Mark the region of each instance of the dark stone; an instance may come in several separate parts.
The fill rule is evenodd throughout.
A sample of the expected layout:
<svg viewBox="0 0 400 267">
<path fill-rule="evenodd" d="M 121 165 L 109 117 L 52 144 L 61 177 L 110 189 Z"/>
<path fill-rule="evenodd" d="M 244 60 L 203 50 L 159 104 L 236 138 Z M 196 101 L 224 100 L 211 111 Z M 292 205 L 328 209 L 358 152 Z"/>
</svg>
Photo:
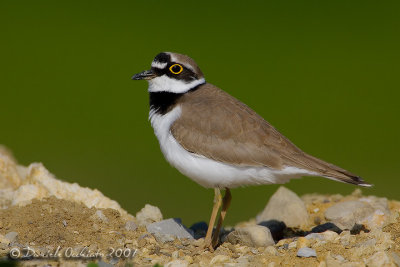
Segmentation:
<svg viewBox="0 0 400 267">
<path fill-rule="evenodd" d="M 334 223 L 329 222 L 317 226 L 313 228 L 312 227 L 311 233 L 321 233 L 329 230 L 338 233 L 339 235 L 342 231 L 339 227 L 334 224 Z"/>
<path fill-rule="evenodd" d="M 369 230 L 363 225 L 359 224 L 355 224 L 351 230 L 350 231 L 351 234 L 354 235 L 360 234 L 361 230 L 362 231 L 366 233 L 370 232 L 370 230 Z"/>
<path fill-rule="evenodd" d="M 193 230 L 194 238 L 197 239 L 205 237 L 208 229 L 208 226 L 206 222 L 196 222 L 198 223 L 194 223 L 189 229 Z"/>
<path fill-rule="evenodd" d="M 263 226 L 269 228 L 270 231 L 274 240 L 277 241 L 283 238 L 284 234 L 284 230 L 286 229 L 286 226 L 284 222 L 276 220 L 270 220 L 266 221 L 263 221 L 258 224 L 258 225 Z"/>
</svg>

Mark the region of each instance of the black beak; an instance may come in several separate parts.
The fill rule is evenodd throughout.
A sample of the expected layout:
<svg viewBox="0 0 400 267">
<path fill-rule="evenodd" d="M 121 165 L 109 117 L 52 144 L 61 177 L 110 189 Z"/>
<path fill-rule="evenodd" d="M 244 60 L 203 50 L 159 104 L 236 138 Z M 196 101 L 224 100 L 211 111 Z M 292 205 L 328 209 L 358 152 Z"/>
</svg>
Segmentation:
<svg viewBox="0 0 400 267">
<path fill-rule="evenodd" d="M 144 71 L 140 73 L 136 74 L 132 77 L 132 80 L 150 80 L 156 77 L 156 74 L 151 70 L 146 70 L 148 71 Z"/>
</svg>

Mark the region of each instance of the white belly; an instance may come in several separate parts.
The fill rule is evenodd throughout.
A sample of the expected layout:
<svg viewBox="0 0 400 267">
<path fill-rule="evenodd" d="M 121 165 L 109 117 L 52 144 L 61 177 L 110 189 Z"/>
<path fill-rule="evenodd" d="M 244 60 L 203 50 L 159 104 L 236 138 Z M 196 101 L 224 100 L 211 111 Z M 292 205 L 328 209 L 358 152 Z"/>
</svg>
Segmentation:
<svg viewBox="0 0 400 267">
<path fill-rule="evenodd" d="M 286 167 L 281 170 L 276 170 L 265 167 L 250 167 L 236 166 L 212 160 L 200 155 L 195 154 L 187 151 L 179 144 L 170 132 L 170 128 L 172 124 L 181 115 L 181 108 L 178 106 L 164 115 L 156 114 L 152 109 L 149 116 L 151 124 L 158 139 L 163 153 L 168 162 L 182 173 L 201 185 L 208 188 L 231 188 L 248 185 L 267 184 L 279 184 L 288 182 L 292 178 L 298 178 L 305 175 L 316 175 L 308 171 L 293 167 Z"/>
</svg>

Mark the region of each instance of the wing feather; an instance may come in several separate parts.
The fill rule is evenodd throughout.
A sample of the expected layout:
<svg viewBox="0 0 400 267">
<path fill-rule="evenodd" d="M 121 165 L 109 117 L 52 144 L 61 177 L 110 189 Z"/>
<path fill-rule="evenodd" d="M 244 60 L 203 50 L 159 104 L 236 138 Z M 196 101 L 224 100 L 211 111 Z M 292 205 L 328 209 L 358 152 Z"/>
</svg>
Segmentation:
<svg viewBox="0 0 400 267">
<path fill-rule="evenodd" d="M 301 150 L 249 107 L 220 89 L 210 84 L 201 85 L 197 90 L 185 94 L 177 103 L 182 109 L 182 114 L 172 125 L 171 132 L 175 139 L 187 150 L 196 154 L 229 164 L 244 166 L 267 167 L 275 169 L 281 169 L 286 166 L 292 166 L 308 170 L 326 177 L 349 183 L 360 184 L 365 183 L 361 178 L 341 168 L 311 156 Z"/>
</svg>

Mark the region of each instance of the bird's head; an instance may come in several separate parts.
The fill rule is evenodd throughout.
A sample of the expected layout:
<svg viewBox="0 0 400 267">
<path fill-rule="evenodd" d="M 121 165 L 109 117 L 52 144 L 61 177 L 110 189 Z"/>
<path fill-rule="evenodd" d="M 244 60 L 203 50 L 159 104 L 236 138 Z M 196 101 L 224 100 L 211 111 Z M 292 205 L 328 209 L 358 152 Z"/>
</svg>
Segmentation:
<svg viewBox="0 0 400 267">
<path fill-rule="evenodd" d="M 152 62 L 151 69 L 134 75 L 131 79 L 136 80 L 148 80 L 149 84 L 148 92 L 161 92 L 184 93 L 201 84 L 206 83 L 202 72 L 193 59 L 185 55 L 168 52 L 162 52 L 157 55 Z"/>
</svg>

